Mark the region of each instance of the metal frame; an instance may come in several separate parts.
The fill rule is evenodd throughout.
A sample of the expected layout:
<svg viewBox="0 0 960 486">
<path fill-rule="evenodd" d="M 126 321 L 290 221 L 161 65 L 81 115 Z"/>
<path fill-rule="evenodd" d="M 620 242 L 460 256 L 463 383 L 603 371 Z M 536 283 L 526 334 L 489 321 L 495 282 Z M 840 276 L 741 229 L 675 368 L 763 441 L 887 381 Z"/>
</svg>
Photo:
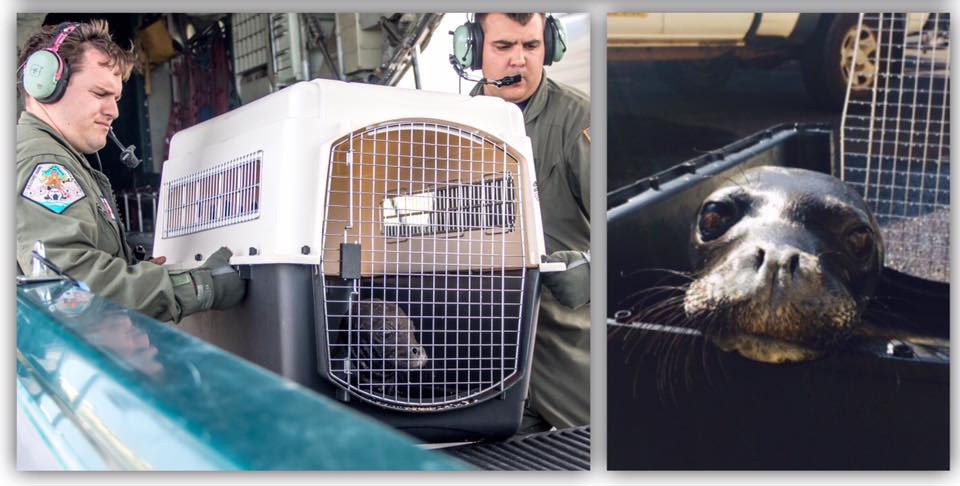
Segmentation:
<svg viewBox="0 0 960 486">
<path fill-rule="evenodd" d="M 163 238 L 180 236 L 251 220 L 258 218 L 260 214 L 260 194 L 263 154 L 262 150 L 233 159 L 228 162 L 178 178 L 164 184 L 164 190 L 167 192 Z"/>
<path fill-rule="evenodd" d="M 841 126 L 841 177 L 862 195 L 880 224 L 886 245 L 887 265 L 897 270 L 943 282 L 949 282 L 949 266 L 938 263 L 949 261 L 949 86 L 950 82 L 949 13 L 931 13 L 929 27 L 917 29 L 913 24 L 916 15 L 903 13 L 860 14 L 859 32 L 873 32 L 866 37 L 858 32 L 850 71 L 861 56 L 870 55 L 879 72 L 867 97 L 852 96 L 849 88 Z M 872 44 L 861 49 L 861 39 Z M 925 262 L 939 262 L 932 266 Z"/>
</svg>

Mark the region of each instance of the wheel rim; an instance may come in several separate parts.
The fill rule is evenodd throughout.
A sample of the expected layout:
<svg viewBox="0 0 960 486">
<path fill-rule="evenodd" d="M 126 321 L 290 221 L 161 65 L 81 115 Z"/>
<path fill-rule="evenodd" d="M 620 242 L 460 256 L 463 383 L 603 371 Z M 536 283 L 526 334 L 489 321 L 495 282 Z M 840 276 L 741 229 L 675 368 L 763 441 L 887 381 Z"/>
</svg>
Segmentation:
<svg viewBox="0 0 960 486">
<path fill-rule="evenodd" d="M 872 88 L 877 72 L 877 51 L 878 45 L 876 33 L 865 26 L 860 31 L 854 25 L 844 36 L 841 47 L 840 65 L 844 83 L 850 83 L 851 62 L 855 61 L 853 79 L 851 85 L 852 90 L 864 90 Z M 857 40 L 859 34 L 859 43 Z"/>
</svg>

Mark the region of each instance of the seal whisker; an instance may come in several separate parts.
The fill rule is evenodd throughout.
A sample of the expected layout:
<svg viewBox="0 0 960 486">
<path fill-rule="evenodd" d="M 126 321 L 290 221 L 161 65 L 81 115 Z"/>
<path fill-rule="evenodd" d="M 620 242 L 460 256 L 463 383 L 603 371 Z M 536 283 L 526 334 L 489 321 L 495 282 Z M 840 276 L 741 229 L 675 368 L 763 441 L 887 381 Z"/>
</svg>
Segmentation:
<svg viewBox="0 0 960 486">
<path fill-rule="evenodd" d="M 701 364 L 704 377 L 709 387 L 715 387 L 712 377 L 708 360 L 708 356 L 711 351 L 717 351 L 707 339 L 700 340 L 700 350 Z M 713 335 L 718 332 L 719 323 L 718 314 L 715 313 L 710 315 L 704 327 L 704 336 Z M 721 375 L 725 380 L 727 376 L 723 368 L 723 364 L 719 353 L 714 352 L 714 356 L 716 357 L 721 369 Z"/>
<path fill-rule="evenodd" d="M 642 295 L 643 299 L 637 301 L 631 306 L 632 316 L 630 319 L 631 322 L 641 319 L 650 319 L 652 312 L 656 311 L 665 305 L 666 301 L 682 300 L 688 286 L 684 285 L 682 286 L 663 286 L 645 289 L 637 294 Z M 650 304 L 646 303 L 654 298 L 657 299 Z"/>
<path fill-rule="evenodd" d="M 656 357 L 655 371 L 657 386 L 662 399 L 670 398 L 675 401 L 677 397 L 677 386 L 681 386 L 685 389 L 691 390 L 693 385 L 692 364 L 699 338 L 695 336 L 670 330 L 669 334 L 661 332 L 649 335 L 652 341 L 648 347 Z M 672 329 L 685 328 L 694 329 L 698 327 L 695 320 L 688 317 L 679 307 L 682 303 L 682 299 L 678 296 L 670 301 L 672 312 L 668 306 L 663 306 L 663 310 L 668 312 L 649 320 Z M 687 346 L 681 346 L 686 339 Z"/>
<path fill-rule="evenodd" d="M 682 298 L 686 291 L 688 286 L 684 285 L 682 286 L 664 286 L 652 287 L 636 293 L 635 297 L 642 297 L 642 300 L 636 300 L 634 304 L 630 307 L 635 315 L 646 317 L 650 309 L 656 309 L 664 300 L 678 296 Z"/>
<path fill-rule="evenodd" d="M 649 297 L 645 294 L 662 293 L 662 291 L 685 291 L 689 284 L 685 284 L 679 285 L 658 285 L 645 288 L 635 292 L 630 295 L 634 300 L 641 296 L 645 298 Z M 641 302 L 634 302 L 633 308 L 634 307 Z"/>
<path fill-rule="evenodd" d="M 682 297 L 678 296 L 664 301 L 658 305 L 657 313 L 640 315 L 628 322 L 637 324 L 650 323 L 660 323 L 660 311 L 665 316 L 671 319 L 676 319 L 676 312 L 670 312 L 671 306 L 675 307 L 678 303 L 682 301 Z M 624 346 L 629 346 L 627 360 L 629 361 L 637 347 L 644 341 L 644 337 L 651 336 L 651 331 L 638 331 L 637 336 L 632 340 L 625 338 Z M 647 339 L 651 342 L 646 350 L 656 352 L 657 349 L 649 347 L 657 344 L 658 339 Z M 652 319 L 649 317 L 658 317 Z"/>
<path fill-rule="evenodd" d="M 644 273 L 650 273 L 657 272 L 666 273 L 672 276 L 676 276 L 685 278 L 689 280 L 693 280 L 693 272 L 682 271 L 666 268 L 642 268 L 640 269 L 636 269 L 628 273 L 621 273 L 621 277 L 626 277 L 635 276 Z"/>
<path fill-rule="evenodd" d="M 652 285 L 629 294 L 615 304 L 618 306 L 622 306 L 627 303 L 632 301 L 652 289 L 656 289 L 670 287 L 675 287 L 677 288 L 684 287 L 700 276 L 689 272 L 681 272 L 677 271 L 658 280 Z M 686 280 L 676 285 L 667 284 L 673 277 L 681 277 Z"/>
<path fill-rule="evenodd" d="M 755 183 L 750 181 L 748 171 L 749 170 L 737 165 L 733 170 L 739 171 L 738 178 L 732 175 L 722 174 L 712 176 L 725 182 L 727 186 L 737 187 L 744 191 L 748 191 L 749 187 L 755 185 Z"/>
<path fill-rule="evenodd" d="M 682 367 L 682 353 L 675 352 L 679 341 L 683 336 L 676 333 L 666 333 L 652 330 L 632 329 L 638 331 L 632 339 L 627 337 L 624 346 L 629 348 L 627 355 L 627 362 L 635 361 L 635 353 L 642 350 L 644 359 L 637 360 L 643 362 L 653 361 L 657 389 L 662 399 L 676 399 L 672 384 L 673 378 Z M 647 323 L 665 326 L 674 326 L 688 324 L 688 320 L 683 312 L 678 312 L 683 300 L 683 293 L 676 293 L 670 297 L 661 300 L 655 304 L 645 308 L 637 315 L 630 319 L 630 323 L 643 324 Z"/>
</svg>

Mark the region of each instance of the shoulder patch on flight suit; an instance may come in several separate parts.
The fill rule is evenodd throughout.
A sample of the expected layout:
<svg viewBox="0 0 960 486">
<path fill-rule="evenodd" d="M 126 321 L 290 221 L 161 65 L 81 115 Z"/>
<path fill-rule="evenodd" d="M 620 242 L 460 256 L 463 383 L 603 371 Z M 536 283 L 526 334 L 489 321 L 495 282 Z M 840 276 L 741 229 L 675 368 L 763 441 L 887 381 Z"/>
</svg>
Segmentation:
<svg viewBox="0 0 960 486">
<path fill-rule="evenodd" d="M 592 143 L 591 137 L 590 134 L 590 127 L 588 126 L 581 132 L 582 134 L 586 139 L 588 143 Z"/>
<path fill-rule="evenodd" d="M 21 194 L 25 198 L 35 202 L 56 214 L 60 214 L 76 202 L 85 197 L 85 193 L 73 176 L 64 166 L 54 163 L 43 163 L 37 165 L 27 182 Z"/>
</svg>

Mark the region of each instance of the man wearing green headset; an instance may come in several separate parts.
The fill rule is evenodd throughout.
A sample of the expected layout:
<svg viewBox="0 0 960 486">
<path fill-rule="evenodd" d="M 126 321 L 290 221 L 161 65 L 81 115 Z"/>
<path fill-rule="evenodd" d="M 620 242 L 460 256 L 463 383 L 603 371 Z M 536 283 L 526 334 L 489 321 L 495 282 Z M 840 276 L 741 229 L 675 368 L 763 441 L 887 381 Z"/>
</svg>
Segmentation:
<svg viewBox="0 0 960 486">
<path fill-rule="evenodd" d="M 245 284 L 229 263 L 230 251 L 224 247 L 213 253 L 200 268 L 173 274 L 162 267 L 163 257 L 147 262 L 136 262 L 127 243 L 113 192 L 106 175 L 92 167 L 82 154 L 93 154 L 105 146 L 110 127 L 119 114 L 117 105 L 124 81 L 129 77 L 135 63 L 134 54 L 113 43 L 106 21 L 95 21 L 46 26 L 29 38 L 19 55 L 20 92 L 25 106 L 17 125 L 17 200 L 16 205 L 17 243 L 17 261 L 20 273 L 30 273 L 33 249 L 37 240 L 43 243 L 46 258 L 70 276 L 87 284 L 94 293 L 158 319 L 178 321 L 186 315 L 208 309 L 221 309 L 238 304 L 244 296 Z"/>
<path fill-rule="evenodd" d="M 567 264 L 567 271 L 542 274 L 543 286 L 531 377 L 529 399 L 522 432 L 533 432 L 554 426 L 560 428 L 589 424 L 589 259 L 590 237 L 589 206 L 589 99 L 585 94 L 549 79 L 542 68 L 561 59 L 566 49 L 565 32 L 557 20 L 542 13 L 477 13 L 474 21 L 464 25 L 454 35 L 454 58 L 462 68 L 482 69 L 483 79 L 471 90 L 471 95 L 496 96 L 518 105 L 523 111 L 526 131 L 532 142 L 547 252 L 551 261 L 561 261 Z"/>
</svg>

